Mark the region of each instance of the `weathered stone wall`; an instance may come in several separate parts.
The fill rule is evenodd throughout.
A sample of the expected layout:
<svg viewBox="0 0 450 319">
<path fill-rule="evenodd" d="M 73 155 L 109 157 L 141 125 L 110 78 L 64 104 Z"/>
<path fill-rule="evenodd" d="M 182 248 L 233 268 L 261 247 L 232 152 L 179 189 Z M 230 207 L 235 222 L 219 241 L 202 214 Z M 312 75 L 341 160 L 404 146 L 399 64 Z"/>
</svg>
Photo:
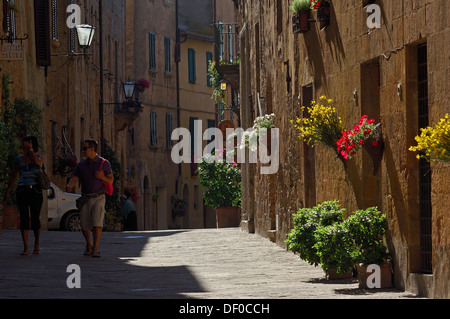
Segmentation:
<svg viewBox="0 0 450 319">
<path fill-rule="evenodd" d="M 448 298 L 450 275 L 445 265 L 449 263 L 449 220 L 448 209 L 450 167 L 442 164 L 432 165 L 433 257 L 433 275 L 420 275 L 419 244 L 419 178 L 418 161 L 409 149 L 419 131 L 418 118 L 417 45 L 427 43 L 429 121 L 434 126 L 450 109 L 449 94 L 445 84 L 450 80 L 449 63 L 450 24 L 446 13 L 450 5 L 443 0 L 425 1 L 375 1 L 381 9 L 381 28 L 369 30 L 366 22 L 369 15 L 363 5 L 364 1 L 333 1 L 330 25 L 322 29 L 319 23 L 312 22 L 310 32 L 295 35 L 292 31 L 290 1 L 240 1 L 240 11 L 242 22 L 241 45 L 241 83 L 243 127 L 249 127 L 257 114 L 251 109 L 258 110 L 256 96 L 260 92 L 264 112 L 277 114 L 276 126 L 280 128 L 280 170 L 273 176 L 260 176 L 256 167 L 245 164 L 243 176 L 244 193 L 243 212 L 248 229 L 267 237 L 271 234 L 281 246 L 292 226 L 292 214 L 301 207 L 308 207 L 326 200 L 338 199 L 348 212 L 377 205 L 388 217 L 387 243 L 394 258 L 396 286 L 431 296 Z M 365 151 L 360 151 L 346 166 L 337 158 L 334 150 L 319 145 L 313 149 L 304 145 L 289 121 L 301 115 L 300 106 L 309 104 L 308 96 L 317 99 L 322 95 L 334 99 L 338 113 L 342 118 L 345 128 L 349 129 L 366 113 L 382 125 L 385 146 L 381 167 L 376 175 L 372 174 L 372 160 Z"/>
</svg>

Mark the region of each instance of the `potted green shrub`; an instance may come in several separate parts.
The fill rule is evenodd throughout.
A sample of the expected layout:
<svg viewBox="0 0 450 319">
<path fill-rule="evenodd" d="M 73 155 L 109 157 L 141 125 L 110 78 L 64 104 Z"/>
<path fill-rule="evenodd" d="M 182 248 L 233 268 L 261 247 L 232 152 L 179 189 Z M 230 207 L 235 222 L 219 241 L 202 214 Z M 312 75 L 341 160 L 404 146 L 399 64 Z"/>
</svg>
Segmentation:
<svg viewBox="0 0 450 319">
<path fill-rule="evenodd" d="M 312 265 L 317 266 L 320 264 L 322 268 L 326 271 L 331 268 L 327 262 L 323 263 L 324 259 L 321 260 L 321 254 L 318 252 L 316 244 L 317 244 L 316 232 L 321 228 L 330 226 L 336 223 L 342 223 L 345 209 L 341 209 L 337 201 L 328 201 L 311 208 L 302 208 L 295 214 L 293 216 L 294 227 L 287 237 L 286 242 L 290 250 L 295 253 L 298 253 L 300 258 Z M 335 248 L 330 246 L 331 249 Z"/>
<path fill-rule="evenodd" d="M 316 243 L 314 247 L 317 251 L 321 266 L 326 273 L 329 279 L 344 279 L 352 277 L 352 271 L 354 264 L 354 259 L 352 253 L 352 242 L 348 231 L 341 222 L 336 222 L 331 225 L 318 227 L 314 235 Z"/>
<path fill-rule="evenodd" d="M 292 21 L 293 25 L 293 33 L 304 33 L 310 30 L 310 19 L 311 5 L 310 0 L 294 0 L 290 8 L 293 13 Z"/>
<path fill-rule="evenodd" d="M 381 270 L 381 288 L 388 288 L 392 287 L 392 267 L 387 250 L 383 242 L 383 238 L 387 227 L 386 216 L 379 211 L 377 207 L 372 207 L 365 210 L 356 211 L 354 214 L 344 221 L 343 225 L 352 241 L 353 251 L 353 258 L 358 270 L 358 279 L 360 288 L 367 288 L 367 278 L 371 274 L 367 272 L 367 267 L 374 264 L 379 265 Z"/>
<path fill-rule="evenodd" d="M 226 150 L 216 150 L 215 155 L 205 155 L 199 165 L 197 172 L 200 179 L 200 183 L 204 191 L 203 197 L 206 205 L 216 209 L 217 228 L 236 227 L 240 226 L 241 187 L 241 171 L 239 167 L 235 162 L 229 163 L 224 159 L 226 156 Z"/>
</svg>

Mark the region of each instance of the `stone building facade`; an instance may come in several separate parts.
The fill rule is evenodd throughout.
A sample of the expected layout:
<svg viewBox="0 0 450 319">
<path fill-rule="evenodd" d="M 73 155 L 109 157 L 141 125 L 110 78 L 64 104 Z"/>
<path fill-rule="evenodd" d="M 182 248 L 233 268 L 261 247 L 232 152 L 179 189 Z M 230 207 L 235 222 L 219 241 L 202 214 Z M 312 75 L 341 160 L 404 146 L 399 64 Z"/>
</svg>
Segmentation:
<svg viewBox="0 0 450 319">
<path fill-rule="evenodd" d="M 138 229 L 142 230 L 161 229 L 167 229 L 171 223 L 171 195 L 175 193 L 178 174 L 178 167 L 171 160 L 171 151 L 172 145 L 168 139 L 178 120 L 177 105 L 177 74 L 175 57 L 176 37 L 176 8 L 175 1 L 166 1 L 130 0 L 126 2 L 127 22 L 127 31 L 126 76 L 133 81 L 144 78 L 150 82 L 150 87 L 144 92 L 139 94 L 138 98 L 143 107 L 143 111 L 133 126 L 129 126 L 127 138 L 129 145 L 127 152 L 128 163 L 126 179 L 127 185 L 137 189 L 140 199 L 136 205 L 138 220 Z"/>
<path fill-rule="evenodd" d="M 450 246 L 450 220 L 448 208 L 450 168 L 443 163 L 422 167 L 408 147 L 415 145 L 415 136 L 419 134 L 419 118 L 428 118 L 429 125 L 434 125 L 450 111 L 449 92 L 446 85 L 449 81 L 449 62 L 450 24 L 446 14 L 449 4 L 441 0 L 417 1 L 386 1 L 382 0 L 332 1 L 329 26 L 311 20 L 308 33 L 293 33 L 291 4 L 290 0 L 239 0 L 239 11 L 242 22 L 240 35 L 241 85 L 241 118 L 244 129 L 253 125 L 258 92 L 262 98 L 262 106 L 265 113 L 276 113 L 276 125 L 280 130 L 280 168 L 277 174 L 266 176 L 258 174 L 258 165 L 244 164 L 243 169 L 243 226 L 251 232 L 256 232 L 284 246 L 287 233 L 293 228 L 292 216 L 299 208 L 312 206 L 327 200 L 337 199 L 349 212 L 377 205 L 388 217 L 387 245 L 394 260 L 394 279 L 396 287 L 435 298 L 450 298 L 450 273 L 448 269 Z M 380 169 L 373 175 L 373 162 L 366 152 L 360 152 L 344 166 L 332 149 L 320 146 L 313 149 L 302 142 L 290 121 L 303 116 L 301 108 L 323 95 L 333 99 L 346 129 L 351 129 L 364 113 L 381 124 L 385 145 Z M 370 28 L 368 23 L 371 13 L 366 10 L 369 2 L 378 6 L 382 28 Z M 312 11 L 312 19 L 316 21 L 316 12 Z"/>
<path fill-rule="evenodd" d="M 217 108 L 212 97 L 212 89 L 208 82 L 208 62 L 215 60 L 214 13 L 216 8 L 221 11 L 227 8 L 234 12 L 234 3 L 217 8 L 216 1 L 166 1 L 131 0 L 126 2 L 127 18 L 127 59 L 126 73 L 128 77 L 134 80 L 142 78 L 150 80 L 150 88 L 138 97 L 144 108 L 138 119 L 129 129 L 127 138 L 129 146 L 127 155 L 129 159 L 126 178 L 128 186 L 135 186 L 141 199 L 137 204 L 138 222 L 138 229 L 196 228 L 211 227 L 215 226 L 215 212 L 203 205 L 202 189 L 195 173 L 197 167 L 195 163 L 187 163 L 175 164 L 172 155 L 173 146 L 181 141 L 171 139 L 173 131 L 177 128 L 185 128 L 194 133 L 194 120 L 201 121 L 203 130 L 211 126 L 215 128 L 218 124 Z M 185 201 L 187 206 L 185 216 L 172 218 L 172 201 L 173 195 Z"/>
<path fill-rule="evenodd" d="M 121 83 L 124 79 L 125 54 L 125 6 L 123 0 L 103 1 L 95 0 L 67 1 L 51 1 L 47 0 L 29 1 L 18 1 L 4 0 L 2 4 L 2 13 L 7 12 L 4 22 L 5 32 L 12 32 L 18 40 L 12 42 L 23 46 L 23 57 L 17 60 L 6 57 L 0 61 L 1 71 L 11 73 L 13 99 L 19 97 L 33 100 L 43 112 L 41 151 L 46 157 L 45 167 L 51 181 L 64 190 L 72 171 L 68 162 L 75 164 L 83 160 L 81 149 L 83 141 L 88 138 L 94 138 L 100 142 L 99 154 L 103 153 L 103 138 L 118 155 L 121 162 L 126 165 L 126 142 L 123 130 L 123 117 L 119 115 L 120 102 L 124 100 Z M 95 26 L 95 33 L 91 46 L 83 49 L 79 45 L 76 30 L 69 27 L 70 22 Z M 44 229 L 47 221 L 46 210 L 44 205 L 41 218 Z M 28 38 L 22 41 L 24 35 L 28 33 Z M 10 43 L 9 38 L 1 42 Z M 115 172 L 123 176 L 125 172 Z M 15 10 L 4 10 L 11 7 Z M 123 189 L 123 184 L 118 186 Z"/>
</svg>

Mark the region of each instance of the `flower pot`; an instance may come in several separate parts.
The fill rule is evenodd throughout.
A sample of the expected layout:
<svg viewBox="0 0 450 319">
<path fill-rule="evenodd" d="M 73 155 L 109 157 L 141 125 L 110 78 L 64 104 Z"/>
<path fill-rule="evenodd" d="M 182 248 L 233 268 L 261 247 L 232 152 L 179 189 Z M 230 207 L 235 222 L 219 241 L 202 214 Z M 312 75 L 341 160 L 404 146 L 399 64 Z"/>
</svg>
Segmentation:
<svg viewBox="0 0 450 319">
<path fill-rule="evenodd" d="M 294 14 L 292 18 L 293 30 L 294 33 L 304 33 L 310 31 L 310 11 L 306 12 L 302 12 Z"/>
<path fill-rule="evenodd" d="M 338 273 L 337 271 L 333 270 L 329 270 L 325 272 L 325 273 L 327 280 L 336 280 L 345 279 L 349 279 L 353 277 L 353 273 L 354 272 L 350 271 L 343 273 Z"/>
<path fill-rule="evenodd" d="M 18 223 L 19 217 L 18 210 L 17 206 L 4 206 L 2 210 L 3 214 L 2 215 L 3 218 L 2 229 L 7 230 L 17 230 L 19 225 Z"/>
<path fill-rule="evenodd" d="M 393 286 L 392 281 L 393 276 L 392 273 L 392 263 L 387 262 L 380 265 L 380 289 L 390 288 Z M 367 284 L 367 280 L 373 273 L 367 272 L 367 268 L 369 265 L 362 264 L 358 264 L 357 267 L 358 272 L 358 276 L 359 288 L 363 288 L 365 289 L 369 288 Z"/>
<path fill-rule="evenodd" d="M 328 25 L 330 21 L 330 8 L 329 6 L 326 6 L 318 8 L 317 13 L 317 21 L 322 23 L 326 25 Z"/>
<path fill-rule="evenodd" d="M 216 222 L 217 228 L 224 228 L 239 227 L 241 218 L 240 217 L 240 211 L 239 207 L 218 207 L 220 208 L 216 208 Z"/>
<path fill-rule="evenodd" d="M 367 140 L 363 147 L 369 154 L 372 159 L 373 163 L 373 175 L 377 174 L 381 165 L 384 149 L 384 140 L 383 140 L 381 124 L 378 124 L 375 129 L 373 137 Z"/>
</svg>

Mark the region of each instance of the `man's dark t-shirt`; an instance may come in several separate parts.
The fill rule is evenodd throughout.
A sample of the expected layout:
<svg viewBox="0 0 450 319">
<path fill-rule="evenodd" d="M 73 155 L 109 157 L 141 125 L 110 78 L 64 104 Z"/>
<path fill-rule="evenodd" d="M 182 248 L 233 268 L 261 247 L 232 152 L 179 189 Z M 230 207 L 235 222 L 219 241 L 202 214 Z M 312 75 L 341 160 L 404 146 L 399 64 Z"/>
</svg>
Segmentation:
<svg viewBox="0 0 450 319">
<path fill-rule="evenodd" d="M 105 192 L 105 187 L 101 180 L 95 177 L 95 173 L 100 170 L 100 168 L 104 159 L 98 155 L 93 161 L 87 159 L 79 163 L 73 175 L 80 179 L 83 194 L 90 195 Z M 103 165 L 102 170 L 106 176 L 111 175 L 112 171 L 110 163 L 106 160 Z"/>
</svg>

